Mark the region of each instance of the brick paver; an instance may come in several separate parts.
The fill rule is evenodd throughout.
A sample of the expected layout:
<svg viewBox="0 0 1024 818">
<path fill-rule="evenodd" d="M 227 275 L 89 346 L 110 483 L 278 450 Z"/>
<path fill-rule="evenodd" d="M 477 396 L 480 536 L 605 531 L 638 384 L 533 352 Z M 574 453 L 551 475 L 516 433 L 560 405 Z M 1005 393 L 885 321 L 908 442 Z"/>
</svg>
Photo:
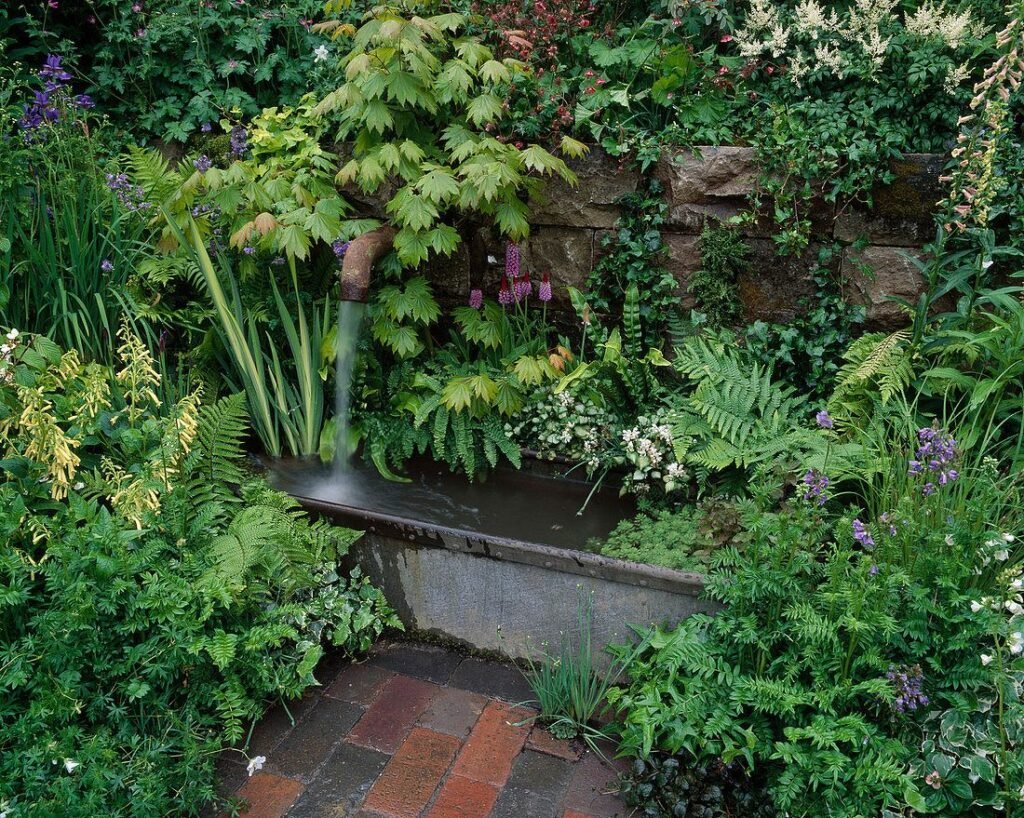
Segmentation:
<svg viewBox="0 0 1024 818">
<path fill-rule="evenodd" d="M 422 728 L 414 728 L 371 789 L 366 799 L 365 807 L 398 818 L 416 818 L 428 803 L 455 757 L 461 744 L 457 738 Z"/>
<path fill-rule="evenodd" d="M 427 814 L 427 818 L 487 818 L 496 802 L 499 791 L 497 787 L 454 774 L 447 779 L 433 806 Z"/>
<path fill-rule="evenodd" d="M 397 750 L 422 712 L 426 709 L 438 689 L 436 685 L 406 676 L 396 676 L 384 684 L 375 701 L 349 734 L 349 741 L 391 754 Z"/>
<path fill-rule="evenodd" d="M 579 742 L 558 741 L 533 720 L 536 711 L 515 704 L 525 699 L 518 669 L 429 646 L 403 644 L 379 647 L 365 664 L 331 664 L 327 688 L 311 692 L 292 710 L 298 717 L 295 725 L 277 708 L 256 727 L 248 755 L 267 755 L 266 769 L 247 779 L 242 755 L 228 753 L 222 760 L 218 792 L 236 794 L 250 804 L 241 818 L 624 818 L 629 812 L 614 790 L 623 763 L 606 763 Z"/>
<path fill-rule="evenodd" d="M 520 722 L 532 715 L 529 711 L 512 707 L 502 702 L 492 701 L 484 710 L 456 762 L 453 772 L 468 778 L 501 787 L 505 784 L 511 771 L 513 762 L 522 749 L 530 728 L 528 725 L 518 726 Z"/>
<path fill-rule="evenodd" d="M 281 818 L 303 790 L 302 785 L 296 781 L 269 773 L 259 772 L 247 780 L 238 791 L 238 796 L 246 801 L 247 807 L 239 814 L 240 818 Z"/>
</svg>

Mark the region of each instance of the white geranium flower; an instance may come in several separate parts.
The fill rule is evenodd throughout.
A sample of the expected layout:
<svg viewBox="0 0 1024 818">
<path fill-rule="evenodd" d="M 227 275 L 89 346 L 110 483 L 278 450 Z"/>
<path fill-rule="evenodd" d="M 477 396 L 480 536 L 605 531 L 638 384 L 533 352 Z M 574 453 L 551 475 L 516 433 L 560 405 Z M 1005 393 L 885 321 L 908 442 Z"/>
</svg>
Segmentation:
<svg viewBox="0 0 1024 818">
<path fill-rule="evenodd" d="M 248 775 L 251 777 L 254 773 L 262 769 L 266 761 L 266 757 L 261 755 L 251 758 L 247 766 Z"/>
<path fill-rule="evenodd" d="M 64 758 L 64 768 L 68 773 L 72 773 L 81 763 L 69 758 Z"/>
<path fill-rule="evenodd" d="M 976 613 L 980 611 L 983 607 L 981 603 L 977 601 L 972 601 L 970 605 L 972 612 Z"/>
<path fill-rule="evenodd" d="M 981 662 L 983 666 L 988 666 L 992 662 L 993 658 L 991 655 L 981 654 Z"/>
<path fill-rule="evenodd" d="M 321 45 L 314 50 L 314 61 L 318 63 L 326 61 L 329 59 L 329 50 L 326 45 Z"/>
</svg>

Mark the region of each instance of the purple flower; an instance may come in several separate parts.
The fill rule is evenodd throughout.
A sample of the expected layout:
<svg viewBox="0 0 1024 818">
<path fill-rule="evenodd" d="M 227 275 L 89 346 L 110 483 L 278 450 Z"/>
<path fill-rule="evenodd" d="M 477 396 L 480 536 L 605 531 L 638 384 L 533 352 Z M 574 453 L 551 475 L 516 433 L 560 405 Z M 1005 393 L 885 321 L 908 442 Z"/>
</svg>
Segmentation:
<svg viewBox="0 0 1024 818">
<path fill-rule="evenodd" d="M 351 242 L 338 239 L 332 243 L 332 250 L 338 261 L 342 261 L 344 258 L 351 244 Z"/>
<path fill-rule="evenodd" d="M 270 262 L 274 266 L 281 266 L 285 264 L 285 258 L 282 256 L 277 256 Z"/>
<path fill-rule="evenodd" d="M 201 174 L 205 174 L 212 166 L 212 162 L 207 155 L 203 154 L 193 161 L 193 164 L 196 170 Z"/>
<path fill-rule="evenodd" d="M 104 259 L 100 265 L 101 270 L 105 272 L 112 272 L 114 269 L 114 264 L 108 259 Z"/>
<path fill-rule="evenodd" d="M 238 125 L 232 129 L 230 136 L 230 147 L 232 155 L 237 158 L 243 157 L 249 151 L 248 140 L 248 133 L 244 126 Z"/>
<path fill-rule="evenodd" d="M 880 522 L 888 526 L 888 532 L 890 536 L 894 536 L 897 534 L 897 530 L 891 512 L 885 512 L 878 517 Z"/>
<path fill-rule="evenodd" d="M 243 249 L 243 253 L 246 255 L 251 255 L 255 254 L 257 248 L 250 246 L 245 246 Z"/>
<path fill-rule="evenodd" d="M 209 122 L 202 122 L 200 129 L 202 133 L 210 133 L 212 130 L 212 124 Z"/>
<path fill-rule="evenodd" d="M 858 519 L 854 519 L 852 525 L 854 539 L 864 547 L 869 549 L 875 546 L 875 541 L 863 523 Z"/>
<path fill-rule="evenodd" d="M 803 476 L 803 482 L 806 487 L 804 494 L 804 501 L 816 501 L 819 506 L 823 506 L 827 502 L 828 498 L 827 490 L 830 481 L 828 477 L 815 469 L 811 469 Z"/>
<path fill-rule="evenodd" d="M 498 294 L 498 302 L 503 306 L 507 306 L 513 303 L 513 295 L 512 290 L 509 285 L 509 278 L 502 276 L 501 283 Z"/>
<path fill-rule="evenodd" d="M 85 94 L 75 96 L 74 103 L 79 109 L 91 109 L 95 107 L 95 102 L 89 95 Z"/>
<path fill-rule="evenodd" d="M 63 67 L 62 62 L 63 58 L 58 55 L 50 54 L 46 58 L 43 65 L 38 74 L 41 78 L 64 82 L 71 80 L 71 76 Z"/>
<path fill-rule="evenodd" d="M 512 288 L 516 303 L 528 297 L 532 292 L 532 285 L 528 271 L 523 276 L 513 279 Z"/>
<path fill-rule="evenodd" d="M 876 576 L 879 572 L 879 568 L 877 564 L 871 564 L 869 568 L 869 576 Z"/>
<path fill-rule="evenodd" d="M 538 299 L 542 302 L 549 302 L 552 298 L 552 287 L 547 273 L 544 273 L 538 291 Z"/>
<path fill-rule="evenodd" d="M 928 479 L 922 488 L 923 496 L 929 496 L 936 491 L 936 481 L 940 487 L 958 479 L 959 475 L 958 471 L 952 467 L 958 456 L 955 439 L 945 430 L 934 427 L 925 427 L 918 430 L 919 445 L 915 454 L 915 458 L 909 461 L 908 472 L 911 476 L 923 475 L 927 472 Z"/>
<path fill-rule="evenodd" d="M 109 172 L 106 176 L 108 188 L 116 193 L 119 201 L 126 210 L 134 212 L 151 207 L 151 203 L 145 201 L 145 192 L 141 186 L 133 185 L 125 173 L 115 174 Z"/>
<path fill-rule="evenodd" d="M 505 256 L 505 274 L 507 278 L 514 280 L 519 276 L 520 268 L 520 251 L 518 245 L 511 242 L 507 242 Z"/>
<path fill-rule="evenodd" d="M 815 417 L 817 424 L 822 428 L 830 430 L 834 428 L 834 422 L 827 411 L 825 409 L 818 411 Z"/>
<path fill-rule="evenodd" d="M 892 666 L 887 674 L 887 678 L 894 687 L 895 698 L 892 707 L 899 713 L 916 710 L 920 706 L 926 706 L 929 702 L 928 697 L 923 694 L 923 672 L 920 665 L 916 664 L 912 666 Z"/>
<path fill-rule="evenodd" d="M 483 294 L 481 289 L 474 288 L 470 290 L 469 299 L 469 305 L 471 308 L 479 310 L 483 304 Z"/>
</svg>

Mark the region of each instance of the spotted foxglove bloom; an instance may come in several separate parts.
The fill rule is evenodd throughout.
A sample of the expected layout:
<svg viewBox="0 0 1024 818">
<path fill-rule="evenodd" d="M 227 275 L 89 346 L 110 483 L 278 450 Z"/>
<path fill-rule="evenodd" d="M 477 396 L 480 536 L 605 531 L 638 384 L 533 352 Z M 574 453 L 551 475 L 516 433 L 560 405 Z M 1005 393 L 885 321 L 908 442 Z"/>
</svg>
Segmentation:
<svg viewBox="0 0 1024 818">
<path fill-rule="evenodd" d="M 248 775 L 251 777 L 256 772 L 262 769 L 266 761 L 266 757 L 260 755 L 254 757 L 248 762 L 247 769 Z"/>
<path fill-rule="evenodd" d="M 538 299 L 542 302 L 549 302 L 552 298 L 552 287 L 547 273 L 544 273 L 538 291 Z"/>
</svg>

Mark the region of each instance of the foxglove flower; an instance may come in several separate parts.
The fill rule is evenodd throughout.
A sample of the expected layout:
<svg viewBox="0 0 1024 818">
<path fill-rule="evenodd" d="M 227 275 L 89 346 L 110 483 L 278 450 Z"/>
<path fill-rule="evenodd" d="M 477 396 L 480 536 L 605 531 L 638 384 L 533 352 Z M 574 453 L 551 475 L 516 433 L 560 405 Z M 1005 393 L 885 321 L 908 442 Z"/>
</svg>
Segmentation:
<svg viewBox="0 0 1024 818">
<path fill-rule="evenodd" d="M 482 308 L 483 302 L 483 295 L 482 290 L 474 288 L 470 290 L 469 301 L 469 306 L 474 309 L 478 310 Z"/>
<path fill-rule="evenodd" d="M 538 289 L 538 299 L 542 302 L 549 302 L 552 298 L 552 287 L 547 273 L 544 273 Z"/>
</svg>

